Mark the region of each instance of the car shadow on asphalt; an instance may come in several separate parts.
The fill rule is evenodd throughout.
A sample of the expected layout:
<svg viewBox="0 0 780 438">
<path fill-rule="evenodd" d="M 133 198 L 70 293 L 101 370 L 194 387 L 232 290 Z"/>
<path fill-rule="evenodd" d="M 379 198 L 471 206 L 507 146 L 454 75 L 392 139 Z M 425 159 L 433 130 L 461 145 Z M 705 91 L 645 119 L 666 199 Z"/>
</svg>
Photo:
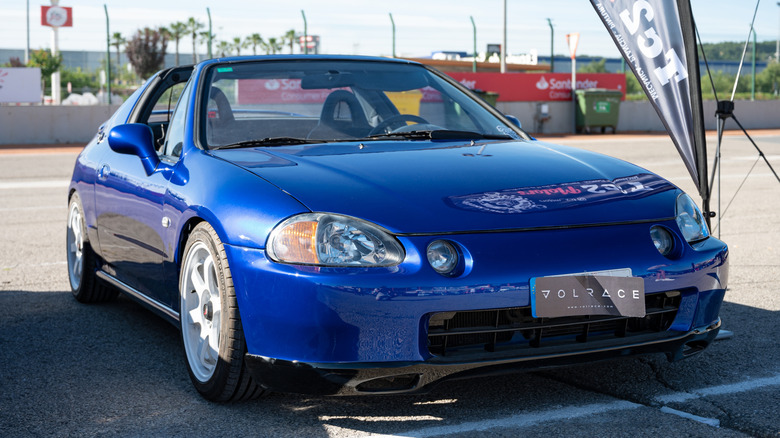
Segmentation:
<svg viewBox="0 0 780 438">
<path fill-rule="evenodd" d="M 92 435 L 99 434 L 193 436 L 257 433 L 264 435 L 330 436 L 342 428 L 366 433 L 393 434 L 411 430 L 562 408 L 583 403 L 607 402 L 622 399 L 651 406 L 657 395 L 734 382 L 750 376 L 779 371 L 780 349 L 770 335 L 779 316 L 776 312 L 725 302 L 721 314 L 735 338 L 715 343 L 704 353 L 681 362 L 669 363 L 661 356 L 629 358 L 556 369 L 466 380 L 444 382 L 425 394 L 392 396 L 318 397 L 278 393 L 252 402 L 222 405 L 202 400 L 189 382 L 178 329 L 122 295 L 114 302 L 96 305 L 77 304 L 69 292 L 0 291 L 0 308 L 6 309 L 0 320 L 0 407 L 0 434 L 8 436 L 8 431 L 34 435 Z"/>
</svg>

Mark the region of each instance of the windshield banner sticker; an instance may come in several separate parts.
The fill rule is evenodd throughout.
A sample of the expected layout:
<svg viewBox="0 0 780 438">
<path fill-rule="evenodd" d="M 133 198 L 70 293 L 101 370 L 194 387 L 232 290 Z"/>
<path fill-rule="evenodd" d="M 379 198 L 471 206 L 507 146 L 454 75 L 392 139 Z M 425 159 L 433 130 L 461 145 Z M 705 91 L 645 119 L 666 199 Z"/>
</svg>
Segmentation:
<svg viewBox="0 0 780 438">
<path fill-rule="evenodd" d="M 639 174 L 611 180 L 605 179 L 597 179 L 539 186 L 524 187 L 449 197 L 446 201 L 458 209 L 505 214 L 516 214 L 576 207 L 581 205 L 642 198 L 646 196 L 675 188 L 672 184 L 656 175 L 648 174 Z"/>
</svg>

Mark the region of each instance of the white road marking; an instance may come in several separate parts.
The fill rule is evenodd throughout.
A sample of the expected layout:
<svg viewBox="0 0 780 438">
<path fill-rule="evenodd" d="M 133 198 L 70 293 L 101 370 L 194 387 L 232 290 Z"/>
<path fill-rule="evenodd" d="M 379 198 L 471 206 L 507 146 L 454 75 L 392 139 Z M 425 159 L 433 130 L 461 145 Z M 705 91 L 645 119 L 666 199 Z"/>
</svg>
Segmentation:
<svg viewBox="0 0 780 438">
<path fill-rule="evenodd" d="M 0 266 L 0 270 L 8 270 L 17 268 L 22 267 L 22 268 L 35 267 L 43 267 L 50 266 L 63 265 L 67 264 L 67 261 L 59 261 L 57 262 L 48 262 L 35 264 L 13 265 L 4 266 Z"/>
<path fill-rule="evenodd" d="M 566 406 L 551 410 L 535 412 L 521 415 L 468 422 L 455 425 L 428 427 L 391 435 L 377 434 L 325 424 L 325 428 L 333 430 L 336 435 L 340 431 L 356 432 L 360 436 L 368 436 L 410 438 L 448 435 L 458 433 L 468 433 L 503 428 L 519 428 L 533 426 L 546 422 L 575 419 L 613 411 L 623 411 L 647 406 L 623 400 L 613 402 L 580 406 Z M 780 385 L 780 373 L 770 377 L 746 380 L 741 382 L 702 388 L 686 392 L 679 392 L 657 397 L 653 400 L 662 404 L 688 401 L 704 397 L 738 393 L 767 387 Z M 663 406 L 659 410 L 664 413 L 678 416 L 715 427 L 720 427 L 719 419 L 703 417 Z M 387 421 L 400 421 L 400 419 L 384 417 L 363 417 L 323 416 L 319 419 L 324 422 L 334 419 L 343 419 L 347 418 L 366 422 Z M 403 417 L 403 421 L 441 421 L 441 418 L 429 416 L 420 416 L 416 417 Z"/>
<path fill-rule="evenodd" d="M 42 181 L 0 181 L 0 190 L 5 189 L 26 189 L 49 188 L 53 188 L 68 187 L 70 182 L 69 180 L 46 180 Z"/>
<path fill-rule="evenodd" d="M 771 386 L 780 386 L 780 373 L 770 377 L 754 379 L 750 379 L 740 382 L 703 388 L 686 392 L 679 392 L 657 397 L 654 399 L 658 402 L 663 404 L 672 403 L 679 403 L 703 397 L 723 395 L 749 391 L 755 389 Z"/>
<path fill-rule="evenodd" d="M 665 406 L 660 409 L 661 412 L 678 416 L 718 428 L 720 427 L 720 421 L 717 419 L 703 417 L 695 415 L 685 412 L 674 409 Z"/>
<path fill-rule="evenodd" d="M 475 432 L 500 428 L 518 428 L 532 426 L 551 421 L 566 420 L 600 414 L 607 412 L 618 411 L 640 408 L 645 406 L 627 401 L 622 400 L 609 403 L 593 404 L 582 406 L 571 406 L 563 407 L 553 410 L 536 412 L 515 416 L 477 421 L 448 426 L 435 426 L 406 432 L 396 435 L 377 435 L 387 437 L 421 437 L 451 435 L 449 434 Z"/>
<path fill-rule="evenodd" d="M 67 209 L 67 204 L 52 206 L 38 206 L 22 207 L 18 207 L 0 208 L 0 212 L 6 212 L 27 211 L 47 210 L 58 209 L 63 209 L 63 210 Z"/>
</svg>

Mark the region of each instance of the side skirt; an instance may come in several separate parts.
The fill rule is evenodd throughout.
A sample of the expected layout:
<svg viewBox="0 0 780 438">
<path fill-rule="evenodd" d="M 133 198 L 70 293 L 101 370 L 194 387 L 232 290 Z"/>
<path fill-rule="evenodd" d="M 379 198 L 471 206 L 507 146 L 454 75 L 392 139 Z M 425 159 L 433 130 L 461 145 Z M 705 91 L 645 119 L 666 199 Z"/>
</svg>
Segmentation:
<svg viewBox="0 0 780 438">
<path fill-rule="evenodd" d="M 97 277 L 114 287 L 118 289 L 124 294 L 145 307 L 151 310 L 155 313 L 161 316 L 167 321 L 177 327 L 180 327 L 179 322 L 180 318 L 179 313 L 154 299 L 147 296 L 132 287 L 101 270 L 96 271 Z"/>
</svg>

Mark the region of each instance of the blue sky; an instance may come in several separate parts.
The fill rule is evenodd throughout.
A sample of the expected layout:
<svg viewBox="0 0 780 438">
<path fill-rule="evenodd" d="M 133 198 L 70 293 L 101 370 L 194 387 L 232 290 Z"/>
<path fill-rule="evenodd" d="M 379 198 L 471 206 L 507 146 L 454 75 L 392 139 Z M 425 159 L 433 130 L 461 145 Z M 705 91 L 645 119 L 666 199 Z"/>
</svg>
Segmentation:
<svg viewBox="0 0 780 438">
<path fill-rule="evenodd" d="M 392 50 L 391 27 L 388 13 L 392 13 L 396 24 L 396 51 L 398 56 L 425 56 L 436 50 L 472 51 L 472 28 L 468 16 L 473 16 L 477 26 L 477 47 L 482 52 L 488 43 L 501 43 L 503 0 L 396 0 L 390 1 L 356 0 L 301 0 L 290 2 L 219 0 L 156 1 L 148 0 L 116 1 L 61 0 L 61 6 L 71 6 L 74 12 L 74 27 L 60 30 L 60 50 L 105 50 L 105 19 L 103 4 L 107 5 L 111 21 L 111 32 L 120 32 L 127 38 L 139 28 L 163 26 L 192 17 L 207 23 L 206 7 L 210 7 L 215 38 L 227 40 L 259 32 L 264 38 L 281 36 L 288 30 L 304 31 L 301 9 L 305 10 L 309 34 L 321 35 L 323 53 L 390 55 Z M 555 29 L 555 53 L 567 53 L 565 34 L 575 32 L 581 33 L 578 54 L 612 57 L 620 56 L 588 0 L 508 0 L 508 52 L 518 54 L 535 49 L 542 55 L 550 55 L 550 33 L 546 18 L 551 18 Z M 721 0 L 692 0 L 694 15 L 704 42 L 742 41 L 746 38 L 755 5 L 755 1 Z M 0 49 L 24 48 L 26 43 L 26 0 L 0 0 Z M 775 1 L 763 0 L 760 5 L 755 27 L 759 41 L 777 40 L 780 24 L 780 8 Z M 48 1 L 30 2 L 30 36 L 32 49 L 51 47 L 51 30 L 40 25 L 40 5 L 49 5 Z M 187 38 L 181 41 L 180 52 L 191 53 L 191 41 Z"/>
</svg>

